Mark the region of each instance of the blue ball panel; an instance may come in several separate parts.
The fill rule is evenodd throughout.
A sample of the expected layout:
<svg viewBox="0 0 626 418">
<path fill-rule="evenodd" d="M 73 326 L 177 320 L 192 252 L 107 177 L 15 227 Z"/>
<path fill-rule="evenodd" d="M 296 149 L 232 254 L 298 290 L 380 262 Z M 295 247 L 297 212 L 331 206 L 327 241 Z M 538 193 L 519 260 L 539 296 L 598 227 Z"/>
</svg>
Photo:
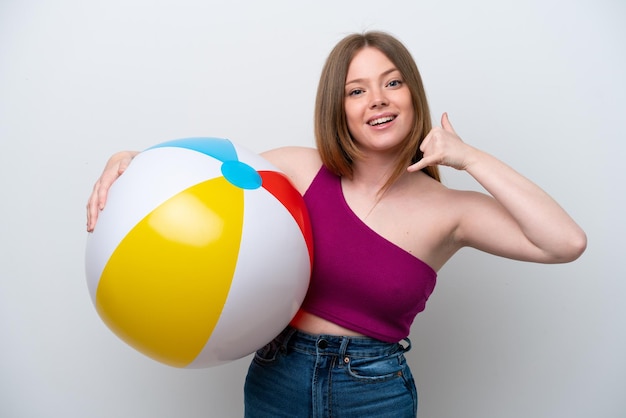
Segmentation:
<svg viewBox="0 0 626 418">
<path fill-rule="evenodd" d="M 161 143 L 147 149 L 150 149 L 164 147 L 177 147 L 190 149 L 205 154 L 223 162 L 228 161 L 238 161 L 238 157 L 235 149 L 230 140 L 221 138 L 203 137 L 198 137 L 194 138 L 186 138 L 168 141 Z"/>
</svg>

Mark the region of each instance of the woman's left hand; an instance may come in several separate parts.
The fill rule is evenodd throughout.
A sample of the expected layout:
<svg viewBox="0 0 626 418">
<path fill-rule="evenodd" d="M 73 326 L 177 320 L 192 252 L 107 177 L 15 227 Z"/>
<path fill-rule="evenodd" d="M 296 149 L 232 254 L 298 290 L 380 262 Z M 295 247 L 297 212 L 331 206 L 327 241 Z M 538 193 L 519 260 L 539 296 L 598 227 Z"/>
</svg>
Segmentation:
<svg viewBox="0 0 626 418">
<path fill-rule="evenodd" d="M 586 248 L 586 236 L 584 232 L 556 201 L 538 186 L 498 159 L 463 142 L 458 136 L 444 113 L 441 120 L 441 127 L 435 127 L 427 135 L 420 146 L 424 158 L 409 167 L 408 171 L 417 171 L 429 166 L 442 165 L 465 171 L 483 187 L 488 195 L 479 192 L 449 193 L 459 198 L 453 206 L 462 207 L 456 232 L 457 242 L 493 254 L 513 259 L 545 263 L 570 262 L 579 257 Z"/>
<path fill-rule="evenodd" d="M 472 148 L 463 142 L 453 128 L 448 118 L 447 113 L 443 113 L 441 120 L 441 127 L 435 127 L 429 132 L 420 145 L 420 149 L 423 154 L 423 158 L 416 163 L 408 167 L 408 171 L 412 172 L 421 170 L 425 167 L 439 165 L 449 166 L 458 170 L 465 170 L 469 162 L 468 157 Z"/>
</svg>

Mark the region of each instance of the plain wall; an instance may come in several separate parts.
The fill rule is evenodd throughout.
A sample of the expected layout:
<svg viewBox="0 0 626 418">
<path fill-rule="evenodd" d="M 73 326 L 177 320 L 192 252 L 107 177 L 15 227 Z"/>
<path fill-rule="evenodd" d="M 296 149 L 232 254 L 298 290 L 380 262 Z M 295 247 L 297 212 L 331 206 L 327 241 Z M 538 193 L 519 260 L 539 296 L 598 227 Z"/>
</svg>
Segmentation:
<svg viewBox="0 0 626 418">
<path fill-rule="evenodd" d="M 463 140 L 499 157 L 551 193 L 586 230 L 590 242 L 586 253 L 574 263 L 563 265 L 526 264 L 464 249 L 440 271 L 437 286 L 425 312 L 417 317 L 411 335 L 414 349 L 408 355 L 420 391 L 420 418 L 549 418 L 616 418 L 626 416 L 626 324 L 624 246 L 626 205 L 624 180 L 626 93 L 626 4 L 620 0 L 566 1 L 435 0 L 386 2 L 366 0 L 335 1 L 77 0 L 0 0 L 0 242 L 0 417 L 154 418 L 159 417 L 238 417 L 242 415 L 242 386 L 249 358 L 205 370 L 181 370 L 162 365 L 133 350 L 106 328 L 91 303 L 84 276 L 85 202 L 109 155 L 120 149 L 142 149 L 166 140 L 190 136 L 225 136 L 257 152 L 283 145 L 313 145 L 312 114 L 316 86 L 322 64 L 333 45 L 346 34 L 375 28 L 392 32 L 408 46 L 420 67 L 436 124 L 445 110 Z M 453 188 L 481 189 L 467 174 L 443 169 L 445 184 Z"/>
</svg>

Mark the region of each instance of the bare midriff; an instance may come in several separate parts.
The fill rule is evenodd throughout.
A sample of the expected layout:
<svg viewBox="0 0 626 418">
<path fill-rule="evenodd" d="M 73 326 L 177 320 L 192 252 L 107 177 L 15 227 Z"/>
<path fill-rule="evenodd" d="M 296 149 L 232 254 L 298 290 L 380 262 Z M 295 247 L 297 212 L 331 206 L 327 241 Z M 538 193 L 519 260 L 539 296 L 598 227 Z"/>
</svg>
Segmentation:
<svg viewBox="0 0 626 418">
<path fill-rule="evenodd" d="M 315 315 L 300 309 L 290 323 L 291 326 L 299 330 L 309 334 L 318 335 L 322 334 L 325 335 L 348 336 L 364 336 L 362 334 L 341 326 Z"/>
</svg>

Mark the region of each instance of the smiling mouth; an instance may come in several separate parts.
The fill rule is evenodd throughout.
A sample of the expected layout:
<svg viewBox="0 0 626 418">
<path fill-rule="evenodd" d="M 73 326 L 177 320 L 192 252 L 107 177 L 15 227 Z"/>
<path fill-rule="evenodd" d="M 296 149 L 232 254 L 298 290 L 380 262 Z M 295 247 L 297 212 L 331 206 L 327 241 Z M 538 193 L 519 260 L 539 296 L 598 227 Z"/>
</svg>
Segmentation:
<svg viewBox="0 0 626 418">
<path fill-rule="evenodd" d="M 368 124 L 371 126 L 378 126 L 389 122 L 394 120 L 395 118 L 395 116 L 388 116 L 379 118 L 369 121 Z"/>
</svg>

